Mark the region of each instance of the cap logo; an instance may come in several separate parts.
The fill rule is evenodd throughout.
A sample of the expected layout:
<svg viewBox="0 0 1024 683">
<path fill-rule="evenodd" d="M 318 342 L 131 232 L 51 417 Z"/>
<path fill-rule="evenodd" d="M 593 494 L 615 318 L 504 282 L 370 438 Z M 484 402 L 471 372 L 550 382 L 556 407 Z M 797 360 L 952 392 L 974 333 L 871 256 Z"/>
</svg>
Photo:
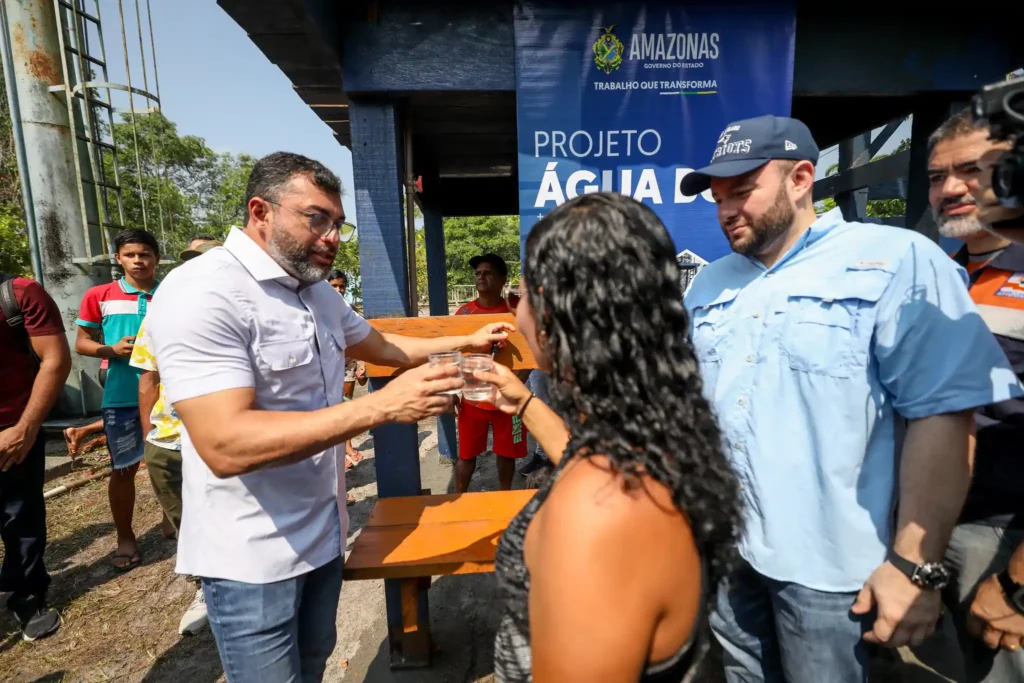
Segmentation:
<svg viewBox="0 0 1024 683">
<path fill-rule="evenodd" d="M 785 151 L 792 151 L 797 149 L 797 145 L 789 140 L 785 140 L 784 147 Z"/>
<path fill-rule="evenodd" d="M 735 141 L 731 141 L 731 134 L 723 133 L 719 140 L 711 161 L 713 162 L 720 157 L 727 155 L 743 155 L 751 153 L 752 139 L 747 139 Z"/>
</svg>

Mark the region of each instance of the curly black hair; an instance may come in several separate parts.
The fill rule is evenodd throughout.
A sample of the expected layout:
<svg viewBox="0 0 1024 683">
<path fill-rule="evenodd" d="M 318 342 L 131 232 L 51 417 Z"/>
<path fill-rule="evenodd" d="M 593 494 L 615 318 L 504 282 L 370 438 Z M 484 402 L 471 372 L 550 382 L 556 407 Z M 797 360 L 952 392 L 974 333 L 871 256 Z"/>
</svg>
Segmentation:
<svg viewBox="0 0 1024 683">
<path fill-rule="evenodd" d="M 724 453 L 722 436 L 711 407 L 701 393 L 702 384 L 689 331 L 673 241 L 654 212 L 639 202 L 619 194 L 602 192 L 579 196 L 556 208 L 534 226 L 526 241 L 524 280 L 551 367 L 550 406 L 568 423 L 571 437 L 565 457 L 604 455 L 629 486 L 638 485 L 644 472 L 672 491 L 675 504 L 689 520 L 698 548 L 706 561 L 713 586 L 732 565 L 741 521 L 738 481 Z"/>
</svg>

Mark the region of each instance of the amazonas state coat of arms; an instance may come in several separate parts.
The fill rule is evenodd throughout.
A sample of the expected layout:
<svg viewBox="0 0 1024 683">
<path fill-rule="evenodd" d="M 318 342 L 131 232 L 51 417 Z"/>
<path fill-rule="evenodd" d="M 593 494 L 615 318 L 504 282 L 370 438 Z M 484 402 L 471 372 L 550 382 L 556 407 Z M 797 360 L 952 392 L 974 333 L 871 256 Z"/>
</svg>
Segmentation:
<svg viewBox="0 0 1024 683">
<path fill-rule="evenodd" d="M 603 32 L 593 45 L 594 61 L 597 68 L 607 74 L 619 69 L 623 60 L 624 45 L 613 32 L 617 25 L 613 25 L 607 28 L 600 27 Z"/>
</svg>

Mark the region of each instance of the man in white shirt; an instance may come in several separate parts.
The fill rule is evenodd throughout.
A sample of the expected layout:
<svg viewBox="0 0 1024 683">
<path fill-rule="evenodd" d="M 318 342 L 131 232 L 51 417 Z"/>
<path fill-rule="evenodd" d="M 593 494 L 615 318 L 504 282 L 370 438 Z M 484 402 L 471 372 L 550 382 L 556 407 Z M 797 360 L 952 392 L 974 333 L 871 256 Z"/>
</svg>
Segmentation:
<svg viewBox="0 0 1024 683">
<path fill-rule="evenodd" d="M 176 571 L 201 577 L 211 626 L 229 682 L 320 680 L 336 641 L 335 625 L 348 523 L 341 443 L 387 421 L 413 423 L 448 410 L 452 399 L 441 392 L 462 387 L 455 368 L 419 368 L 405 372 L 382 389 L 350 402 L 342 402 L 346 356 L 383 365 L 409 367 L 421 365 L 430 353 L 459 349 L 484 350 L 508 335 L 510 324 L 489 324 L 470 337 L 415 339 L 377 333 L 323 280 L 334 260 L 344 219 L 338 178 L 321 164 L 298 155 L 278 152 L 258 161 L 247 186 L 247 222 L 244 229 L 233 228 L 223 245 L 175 269 L 164 281 L 147 320 L 166 392 L 182 421 L 183 504 Z"/>
</svg>

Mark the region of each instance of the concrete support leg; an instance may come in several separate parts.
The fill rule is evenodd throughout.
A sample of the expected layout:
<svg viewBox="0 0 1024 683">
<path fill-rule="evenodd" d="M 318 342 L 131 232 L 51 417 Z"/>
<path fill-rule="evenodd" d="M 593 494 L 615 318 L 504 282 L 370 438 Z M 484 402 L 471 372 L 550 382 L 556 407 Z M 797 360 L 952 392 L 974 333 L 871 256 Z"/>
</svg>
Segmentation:
<svg viewBox="0 0 1024 683">
<path fill-rule="evenodd" d="M 26 176 L 22 178 L 28 201 L 27 212 L 34 220 L 43 285 L 59 306 L 72 349 L 77 331 L 72 323 L 78 316 L 82 296 L 90 287 L 110 280 L 94 264 L 73 262 L 99 253 L 98 234 L 92 236 L 86 225 L 76 169 L 75 148 L 76 143 L 65 95 L 49 92 L 50 87 L 64 85 L 59 38 L 60 28 L 53 3 L 24 0 L 9 0 L 0 10 L 5 12 L 9 34 L 4 36 L 4 44 L 10 51 L 8 82 L 13 100 L 12 114 L 18 116 L 24 138 L 18 155 Z M 68 416 L 97 412 L 103 394 L 96 379 L 100 361 L 73 354 L 71 372 L 59 402 L 59 410 Z"/>
<path fill-rule="evenodd" d="M 449 314 L 447 288 L 446 258 L 443 225 L 443 218 L 437 210 L 424 207 L 424 232 L 426 251 L 430 316 L 442 316 Z M 455 416 L 448 414 L 437 417 L 438 440 L 440 458 L 454 462 L 457 457 L 457 433 Z"/>
<path fill-rule="evenodd" d="M 361 279 L 366 318 L 409 316 L 402 208 L 403 195 L 400 175 L 402 148 L 395 104 L 353 100 L 350 105 L 354 184 L 360 237 Z M 400 668 L 429 665 L 429 620 L 427 596 L 429 582 L 403 587 L 399 580 L 386 580 L 385 584 L 391 665 Z M 416 425 L 386 425 L 373 430 L 378 496 L 385 497 L 420 495 L 421 486 Z M 370 380 L 371 391 L 381 389 L 384 380 Z"/>
</svg>

